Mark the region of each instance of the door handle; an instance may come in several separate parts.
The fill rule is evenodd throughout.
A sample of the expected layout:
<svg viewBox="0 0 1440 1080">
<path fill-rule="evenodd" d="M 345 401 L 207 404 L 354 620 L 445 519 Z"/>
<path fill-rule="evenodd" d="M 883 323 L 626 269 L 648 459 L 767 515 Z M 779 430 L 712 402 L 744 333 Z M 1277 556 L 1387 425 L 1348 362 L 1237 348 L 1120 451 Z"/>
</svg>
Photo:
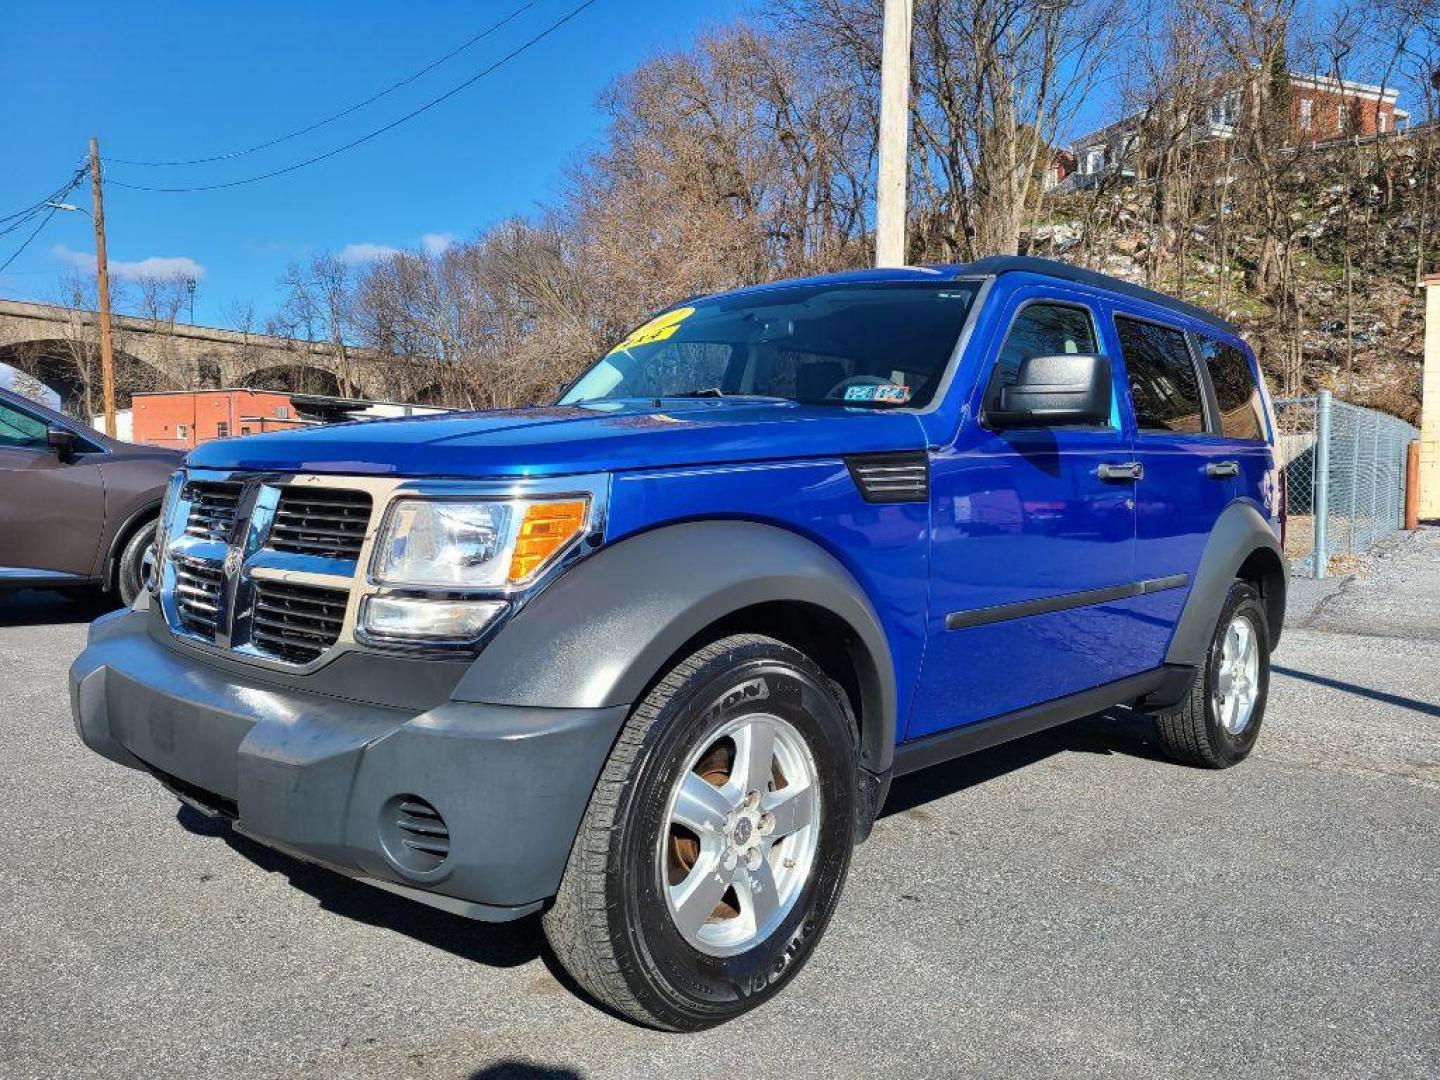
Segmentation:
<svg viewBox="0 0 1440 1080">
<path fill-rule="evenodd" d="M 1231 460 L 1227 461 L 1211 462 L 1206 465 L 1205 472 L 1207 477 L 1219 479 L 1238 476 L 1239 470 L 1238 462 Z"/>
<path fill-rule="evenodd" d="M 1098 466 L 1097 473 L 1098 478 L 1104 481 L 1137 481 L 1142 479 L 1144 474 L 1144 466 L 1138 462 L 1128 462 L 1119 464 L 1102 464 Z"/>
</svg>

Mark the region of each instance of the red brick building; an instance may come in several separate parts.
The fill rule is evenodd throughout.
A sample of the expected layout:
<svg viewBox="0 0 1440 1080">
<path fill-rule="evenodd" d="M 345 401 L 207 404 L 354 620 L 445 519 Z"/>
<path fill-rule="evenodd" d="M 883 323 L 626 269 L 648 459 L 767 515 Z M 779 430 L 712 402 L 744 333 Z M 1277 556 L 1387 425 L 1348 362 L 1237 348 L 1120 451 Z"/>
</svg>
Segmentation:
<svg viewBox="0 0 1440 1080">
<path fill-rule="evenodd" d="M 1405 128 L 1409 114 L 1397 106 L 1397 89 L 1294 72 L 1289 73 L 1292 129 L 1285 142 L 1293 147 L 1344 138 L 1386 136 Z M 1086 187 L 1116 172 L 1128 178 L 1146 177 L 1148 169 L 1140 114 L 1134 114 L 1075 139 L 1070 147 L 1053 152 L 1045 178 L 1045 189 Z M 1187 136 L 1192 144 L 1215 144 L 1234 137 L 1244 106 L 1245 90 L 1234 75 L 1215 78 L 1213 94 Z"/>
<path fill-rule="evenodd" d="M 307 426 L 312 422 L 299 419 L 289 394 L 241 389 L 137 393 L 132 397 L 133 440 L 140 443 L 177 449 L 190 449 L 214 439 Z"/>
<path fill-rule="evenodd" d="M 1295 142 L 1323 141 L 1340 138 L 1391 133 L 1400 129 L 1408 118 L 1408 113 L 1396 107 L 1397 90 L 1314 75 L 1291 74 L 1291 111 Z"/>
</svg>

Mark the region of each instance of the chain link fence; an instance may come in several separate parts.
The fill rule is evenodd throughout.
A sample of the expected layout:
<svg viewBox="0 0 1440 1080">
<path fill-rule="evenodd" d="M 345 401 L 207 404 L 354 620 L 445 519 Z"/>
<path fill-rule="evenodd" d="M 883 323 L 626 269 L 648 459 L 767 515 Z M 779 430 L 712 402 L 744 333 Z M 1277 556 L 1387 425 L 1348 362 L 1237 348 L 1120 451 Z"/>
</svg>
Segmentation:
<svg viewBox="0 0 1440 1080">
<path fill-rule="evenodd" d="M 1335 559 L 1360 553 L 1403 526 L 1408 443 L 1420 437 L 1416 428 L 1388 414 L 1334 399 L 1327 390 L 1313 396 L 1276 400 L 1277 458 L 1286 475 L 1288 513 L 1285 550 L 1294 572 L 1324 578 Z"/>
</svg>

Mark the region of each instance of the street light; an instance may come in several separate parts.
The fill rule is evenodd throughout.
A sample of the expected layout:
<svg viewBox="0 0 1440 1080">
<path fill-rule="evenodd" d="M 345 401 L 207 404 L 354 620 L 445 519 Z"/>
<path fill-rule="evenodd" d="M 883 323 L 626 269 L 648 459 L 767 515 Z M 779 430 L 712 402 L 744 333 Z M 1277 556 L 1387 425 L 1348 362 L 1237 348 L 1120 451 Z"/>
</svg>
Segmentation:
<svg viewBox="0 0 1440 1080">
<path fill-rule="evenodd" d="M 71 212 L 79 212 L 90 216 L 89 212 L 79 206 L 71 204 L 55 201 L 47 201 L 44 205 L 58 211 Z"/>
</svg>

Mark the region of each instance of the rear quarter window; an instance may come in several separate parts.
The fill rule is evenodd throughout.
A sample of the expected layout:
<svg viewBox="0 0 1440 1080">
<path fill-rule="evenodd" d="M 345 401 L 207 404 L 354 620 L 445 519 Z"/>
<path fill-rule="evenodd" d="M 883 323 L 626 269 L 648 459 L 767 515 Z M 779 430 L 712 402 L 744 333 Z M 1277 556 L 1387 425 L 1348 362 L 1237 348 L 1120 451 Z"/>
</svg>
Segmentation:
<svg viewBox="0 0 1440 1080">
<path fill-rule="evenodd" d="M 1242 441 L 1266 441 L 1266 428 L 1261 394 L 1248 359 L 1242 351 L 1232 345 L 1204 337 L 1199 337 L 1199 349 L 1202 360 L 1206 366 L 1215 392 L 1222 436 Z"/>
</svg>

